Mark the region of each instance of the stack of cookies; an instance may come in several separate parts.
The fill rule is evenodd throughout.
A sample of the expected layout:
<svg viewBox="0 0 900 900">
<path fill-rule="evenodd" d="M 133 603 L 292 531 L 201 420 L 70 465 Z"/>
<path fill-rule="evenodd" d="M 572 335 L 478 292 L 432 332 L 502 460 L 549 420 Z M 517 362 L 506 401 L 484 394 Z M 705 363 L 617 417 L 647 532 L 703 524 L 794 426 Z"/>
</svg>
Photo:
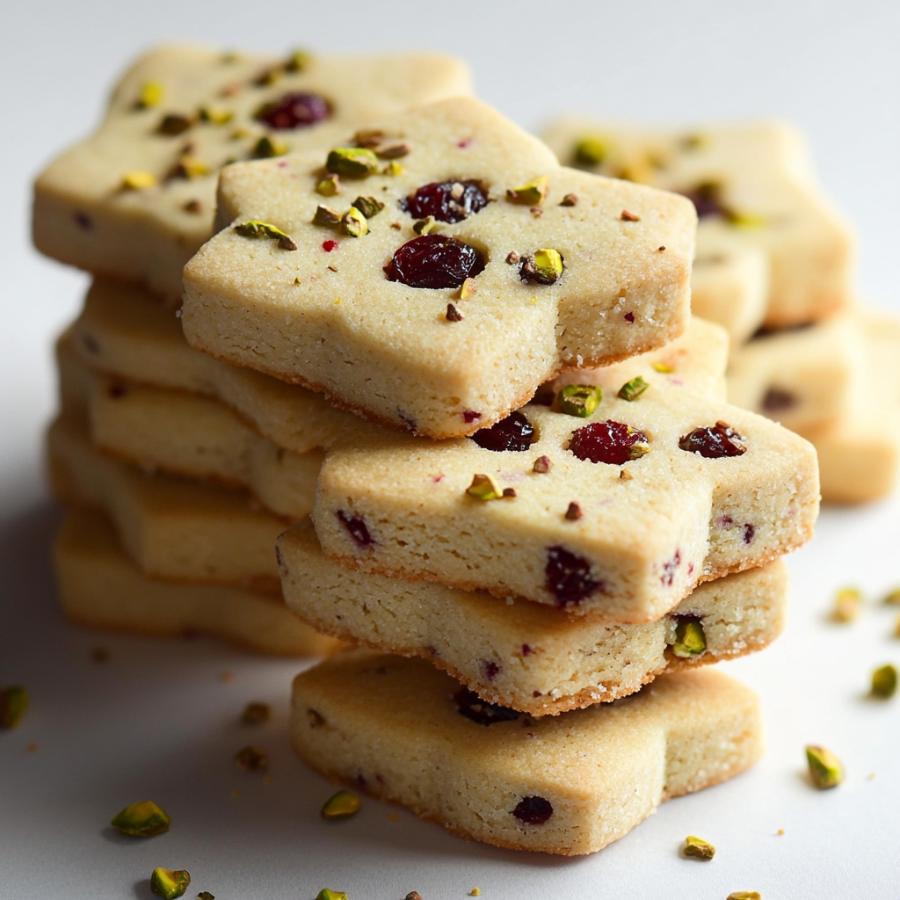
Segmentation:
<svg viewBox="0 0 900 900">
<path fill-rule="evenodd" d="M 202 627 L 270 651 L 322 650 L 335 639 L 366 647 L 333 656 L 294 680 L 292 735 L 297 752 L 312 766 L 486 843 L 563 854 L 591 853 L 620 837 L 667 799 L 723 781 L 752 765 L 761 753 L 760 714 L 752 691 L 703 665 L 766 647 L 781 629 L 787 585 L 780 557 L 811 537 L 820 489 L 813 446 L 776 423 L 724 401 L 729 337 L 720 327 L 689 315 L 697 214 L 691 201 L 674 193 L 560 166 L 550 149 L 487 107 L 464 93 L 465 71 L 448 59 L 356 61 L 351 85 L 372 90 L 371 105 L 350 122 L 341 115 L 342 64 L 294 56 L 280 63 L 167 50 L 147 57 L 123 79 L 101 132 L 54 163 L 37 184 L 36 236 L 47 253 L 120 280 L 96 280 L 81 315 L 60 342 L 64 411 L 49 440 L 55 486 L 74 513 L 59 541 L 58 565 L 64 605 L 75 619 L 160 632 Z M 211 175 L 191 175 L 197 163 L 210 172 L 237 157 L 219 175 L 214 226 L 187 228 L 195 208 L 211 213 Z M 106 185 L 87 196 L 85 172 L 103 171 Z M 183 289 L 180 316 L 164 302 Z M 122 159 L 134 160 L 134 171 L 108 173 Z M 172 152 L 190 159 L 172 175 Z"/>
<path fill-rule="evenodd" d="M 671 131 L 613 127 L 589 120 L 567 119 L 550 124 L 543 136 L 563 161 L 583 169 L 677 191 L 693 199 L 700 218 L 692 287 L 694 312 L 725 327 L 733 341 L 727 392 L 732 402 L 775 419 L 814 442 L 819 455 L 823 499 L 838 503 L 861 503 L 886 496 L 895 485 L 900 462 L 900 319 L 855 303 L 853 235 L 849 226 L 822 195 L 803 139 L 789 126 L 772 122 Z"/>
</svg>

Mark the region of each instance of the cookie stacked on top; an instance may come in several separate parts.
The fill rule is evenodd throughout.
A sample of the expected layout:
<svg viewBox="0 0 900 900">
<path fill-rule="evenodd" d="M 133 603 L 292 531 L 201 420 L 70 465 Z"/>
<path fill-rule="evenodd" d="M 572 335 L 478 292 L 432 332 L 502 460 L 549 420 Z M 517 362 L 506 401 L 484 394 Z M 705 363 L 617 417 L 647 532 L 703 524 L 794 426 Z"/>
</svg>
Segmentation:
<svg viewBox="0 0 900 900">
<path fill-rule="evenodd" d="M 900 403 L 892 386 L 899 382 L 900 319 L 857 305 L 854 278 L 854 239 L 850 227 L 831 206 L 816 183 L 806 144 L 793 128 L 777 123 L 713 126 L 691 130 L 663 131 L 611 126 L 587 120 L 567 119 L 550 125 L 543 135 L 562 160 L 585 170 L 646 183 L 682 193 L 694 201 L 700 218 L 693 282 L 693 311 L 727 328 L 734 347 L 727 381 L 731 401 L 769 416 L 810 439 L 818 450 L 824 500 L 838 502 L 864 502 L 885 496 L 894 486 L 900 466 Z"/>
</svg>

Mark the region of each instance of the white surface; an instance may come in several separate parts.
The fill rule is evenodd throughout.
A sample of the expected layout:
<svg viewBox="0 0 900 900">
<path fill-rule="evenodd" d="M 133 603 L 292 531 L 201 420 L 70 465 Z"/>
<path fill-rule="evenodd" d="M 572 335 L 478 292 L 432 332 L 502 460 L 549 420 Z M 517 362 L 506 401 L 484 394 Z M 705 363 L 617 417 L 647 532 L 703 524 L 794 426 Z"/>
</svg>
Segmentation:
<svg viewBox="0 0 900 900">
<path fill-rule="evenodd" d="M 161 39 L 191 39 L 227 45 L 277 49 L 299 43 L 318 49 L 435 48 L 467 55 L 483 97 L 528 126 L 562 110 L 674 122 L 777 114 L 792 119 L 809 133 L 824 182 L 861 231 L 863 294 L 898 309 L 896 270 L 900 181 L 897 168 L 900 5 L 883 3 L 488 3 L 322 3 L 102 2 L 4 3 L 0 12 L 0 77 L 5 125 L 0 157 L 3 215 L 0 220 L 5 308 L 2 348 L 0 496 L 3 589 L 0 593 L 0 684 L 22 682 L 32 691 L 33 709 L 19 731 L 0 735 L 0 898 L 149 898 L 146 878 L 153 865 L 189 868 L 195 878 L 187 897 L 207 888 L 219 898 L 312 898 L 323 885 L 349 891 L 351 900 L 393 900 L 416 888 L 426 900 L 463 897 L 477 884 L 484 899 L 532 897 L 725 897 L 731 890 L 755 889 L 772 898 L 895 898 L 900 895 L 896 822 L 900 801 L 900 698 L 883 705 L 864 698 L 872 666 L 900 658 L 891 612 L 871 607 L 857 624 L 841 628 L 822 621 L 833 588 L 854 581 L 876 594 L 899 580 L 900 503 L 824 514 L 816 540 L 793 560 L 794 605 L 788 632 L 770 651 L 727 666 L 762 692 L 769 725 L 769 752 L 761 767 L 730 784 L 668 805 L 629 837 L 595 857 L 574 861 L 516 855 L 466 843 L 371 800 L 355 820 L 331 826 L 317 817 L 329 787 L 294 760 L 284 739 L 287 687 L 297 664 L 248 657 L 211 642 L 161 642 L 95 635 L 63 624 L 55 609 L 46 547 L 53 520 L 40 483 L 40 429 L 54 406 L 49 339 L 76 310 L 84 278 L 35 256 L 26 239 L 29 180 L 46 156 L 89 129 L 111 78 L 138 48 Z M 269 700 L 277 718 L 252 738 L 272 754 L 272 784 L 237 770 L 231 756 L 249 737 L 233 722 L 249 699 Z M 170 834 L 129 843 L 108 834 L 103 825 L 126 802 L 149 796 L 163 804 L 175 818 Z M 816 793 L 802 779 L 804 743 L 823 742 L 845 758 L 849 778 L 836 792 Z M 713 840 L 719 855 L 709 864 L 681 860 L 676 847 L 688 832 Z M 101 643 L 113 652 L 106 666 L 91 663 L 88 650 Z"/>
</svg>

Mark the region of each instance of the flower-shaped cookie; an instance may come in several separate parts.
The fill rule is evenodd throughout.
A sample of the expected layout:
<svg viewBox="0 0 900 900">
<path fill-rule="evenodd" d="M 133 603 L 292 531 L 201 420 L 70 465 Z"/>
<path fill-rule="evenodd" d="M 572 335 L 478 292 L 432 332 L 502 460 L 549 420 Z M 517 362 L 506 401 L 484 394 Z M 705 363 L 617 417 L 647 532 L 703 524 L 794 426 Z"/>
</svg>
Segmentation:
<svg viewBox="0 0 900 900">
<path fill-rule="evenodd" d="M 218 219 L 223 229 L 185 267 L 184 333 L 192 345 L 222 359 L 319 390 L 340 405 L 432 438 L 469 434 L 518 407 L 562 367 L 605 364 L 661 345 L 684 330 L 696 215 L 690 203 L 675 195 L 560 167 L 544 146 L 477 100 L 458 97 L 380 121 L 379 129 L 349 134 L 329 151 L 228 167 L 220 180 Z"/>
<path fill-rule="evenodd" d="M 421 54 L 389 56 L 317 56 L 297 51 L 280 58 L 185 46 L 160 46 L 137 59 L 115 85 L 103 123 L 92 135 L 62 153 L 40 175 L 35 186 L 34 241 L 43 253 L 87 270 L 143 283 L 171 299 L 180 298 L 182 266 L 211 234 L 216 176 L 222 165 L 239 160 L 279 155 L 304 146 L 324 146 L 363 122 L 420 103 L 469 92 L 469 75 L 463 63 L 449 57 Z"/>
</svg>

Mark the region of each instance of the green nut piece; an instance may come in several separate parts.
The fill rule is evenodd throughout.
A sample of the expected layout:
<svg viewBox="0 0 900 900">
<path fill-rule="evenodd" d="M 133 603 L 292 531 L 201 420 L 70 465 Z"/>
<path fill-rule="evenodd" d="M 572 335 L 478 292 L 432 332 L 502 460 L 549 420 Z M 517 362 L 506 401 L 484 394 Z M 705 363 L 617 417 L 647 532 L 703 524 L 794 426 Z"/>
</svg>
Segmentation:
<svg viewBox="0 0 900 900">
<path fill-rule="evenodd" d="M 891 697 L 896 693 L 898 682 L 898 672 L 896 667 L 891 664 L 885 664 L 875 669 L 872 674 L 871 681 L 871 692 L 873 696 L 883 699 L 887 699 Z"/>
<path fill-rule="evenodd" d="M 184 895 L 191 881 L 190 873 L 186 870 L 172 870 L 159 867 L 155 867 L 151 875 L 150 884 L 151 892 L 167 900 L 176 900 Z"/>
<path fill-rule="evenodd" d="M 430 215 L 421 220 L 417 220 L 413 225 L 413 231 L 419 235 L 426 235 L 438 230 L 439 226 L 434 217 Z"/>
<path fill-rule="evenodd" d="M 122 190 L 131 191 L 139 191 L 148 189 L 154 187 L 157 183 L 157 177 L 148 171 L 140 170 L 133 170 L 125 173 L 122 177 L 121 186 Z"/>
<path fill-rule="evenodd" d="M 324 205 L 318 205 L 316 209 L 312 223 L 319 226 L 333 228 L 337 228 L 341 222 L 341 215 L 334 210 Z"/>
<path fill-rule="evenodd" d="M 810 778 L 814 786 L 821 790 L 834 788 L 842 782 L 844 777 L 844 770 L 841 761 L 830 751 L 823 747 L 815 745 L 808 745 L 805 749 Z"/>
<path fill-rule="evenodd" d="M 289 72 L 299 72 L 305 70 L 308 66 L 311 60 L 311 54 L 307 51 L 299 48 L 291 51 L 285 64 L 285 70 Z"/>
<path fill-rule="evenodd" d="M 329 151 L 326 161 L 326 171 L 349 178 L 363 178 L 377 172 L 379 168 L 379 163 L 376 155 L 371 149 L 355 147 L 339 147 Z"/>
<path fill-rule="evenodd" d="M 602 388 L 598 386 L 584 385 L 566 385 L 559 390 L 556 396 L 554 405 L 558 412 L 577 417 L 588 418 L 596 409 L 602 399 Z"/>
<path fill-rule="evenodd" d="M 835 592 L 832 616 L 833 620 L 840 623 L 848 623 L 854 621 L 858 615 L 862 600 L 862 593 L 857 587 L 844 587 Z"/>
<path fill-rule="evenodd" d="M 174 176 L 190 180 L 207 175 L 210 171 L 209 167 L 195 157 L 189 155 L 185 155 L 180 158 L 173 171 Z"/>
<path fill-rule="evenodd" d="M 374 197 L 370 196 L 358 196 L 353 202 L 352 206 L 359 210 L 366 219 L 371 219 L 384 209 L 385 204 Z"/>
<path fill-rule="evenodd" d="M 395 160 L 391 160 L 383 169 L 381 173 L 392 177 L 401 175 L 405 170 L 403 165 Z"/>
<path fill-rule="evenodd" d="M 729 894 L 726 900 L 762 900 L 762 895 L 756 891 L 736 891 Z"/>
<path fill-rule="evenodd" d="M 747 229 L 754 229 L 763 227 L 766 223 L 765 218 L 759 214 L 744 212 L 740 212 L 733 210 L 729 210 L 725 212 L 728 223 L 738 228 Z"/>
<path fill-rule="evenodd" d="M 201 121 L 212 124 L 221 125 L 230 123 L 234 117 L 234 113 L 230 110 L 218 107 L 210 106 L 201 106 L 198 111 L 198 116 Z"/>
<path fill-rule="evenodd" d="M 548 178 L 545 176 L 541 176 L 516 187 L 507 190 L 506 194 L 509 201 L 513 203 L 531 206 L 538 206 L 542 203 L 546 196 L 548 188 Z"/>
<path fill-rule="evenodd" d="M 340 190 L 340 181 L 339 176 L 332 174 L 327 174 L 317 182 L 315 190 L 320 195 L 329 197 L 337 195 Z"/>
<path fill-rule="evenodd" d="M 636 400 L 651 386 L 639 375 L 624 383 L 618 392 L 618 398 L 631 402 Z"/>
<path fill-rule="evenodd" d="M 258 159 L 271 158 L 285 155 L 289 149 L 285 143 L 267 135 L 263 135 L 257 140 L 252 150 L 252 157 Z"/>
<path fill-rule="evenodd" d="M 322 888 L 316 897 L 316 900 L 348 900 L 347 892 L 337 891 L 327 888 Z"/>
<path fill-rule="evenodd" d="M 561 276 L 564 269 L 563 259 L 560 253 L 552 248 L 540 248 L 524 261 L 521 274 L 530 280 L 542 284 L 554 284 Z"/>
<path fill-rule="evenodd" d="M 676 624 L 675 641 L 672 646 L 673 653 L 680 658 L 690 658 L 695 657 L 703 653 L 707 646 L 704 631 L 700 620 L 692 618 L 680 618 Z"/>
<path fill-rule="evenodd" d="M 573 153 L 573 159 L 576 165 L 586 167 L 595 167 L 601 165 L 606 159 L 608 152 L 607 142 L 596 136 L 586 136 L 576 143 Z"/>
<path fill-rule="evenodd" d="M 29 696 L 27 691 L 23 686 L 15 685 L 0 689 L 0 728 L 8 730 L 17 727 L 27 711 L 29 704 Z"/>
<path fill-rule="evenodd" d="M 900 587 L 897 587 L 890 590 L 883 598 L 883 602 L 888 605 L 900 605 Z"/>
<path fill-rule="evenodd" d="M 297 245 L 285 232 L 273 225 L 259 220 L 249 220 L 234 226 L 235 232 L 244 237 L 255 239 L 265 239 L 274 240 L 281 249 L 292 251 L 297 249 Z"/>
<path fill-rule="evenodd" d="M 158 82 L 146 82 L 140 87 L 137 103 L 137 107 L 145 109 L 157 107 L 162 103 L 164 95 L 164 90 L 162 85 Z"/>
<path fill-rule="evenodd" d="M 343 232 L 349 236 L 358 238 L 366 235 L 369 231 L 367 220 L 361 211 L 352 205 L 344 214 L 341 218 L 341 228 Z"/>
<path fill-rule="evenodd" d="M 467 495 L 479 501 L 487 501 L 501 499 L 504 495 L 494 484 L 489 476 L 482 474 L 475 474 L 470 485 L 466 490 Z"/>
<path fill-rule="evenodd" d="M 356 814 L 361 809 L 361 801 L 358 795 L 350 791 L 342 790 L 334 794 L 326 801 L 321 810 L 321 816 L 326 819 L 333 820 L 348 818 Z"/>
<path fill-rule="evenodd" d="M 690 835 L 685 838 L 682 848 L 682 852 L 685 857 L 694 859 L 698 859 L 707 861 L 713 859 L 716 851 L 713 845 L 699 837 Z"/>
<path fill-rule="evenodd" d="M 670 374 L 674 372 L 674 368 L 670 365 L 665 363 L 660 362 L 656 362 L 652 364 L 652 368 L 657 372 L 663 374 Z"/>
<path fill-rule="evenodd" d="M 194 119 L 186 115 L 170 113 L 163 116 L 157 127 L 157 133 L 168 136 L 177 136 L 190 129 L 194 124 Z"/>
<path fill-rule="evenodd" d="M 111 826 L 123 834 L 132 837 L 146 837 L 161 834 L 169 830 L 171 820 L 168 814 L 153 801 L 141 801 L 130 804 L 121 810 L 111 821 Z"/>
</svg>

